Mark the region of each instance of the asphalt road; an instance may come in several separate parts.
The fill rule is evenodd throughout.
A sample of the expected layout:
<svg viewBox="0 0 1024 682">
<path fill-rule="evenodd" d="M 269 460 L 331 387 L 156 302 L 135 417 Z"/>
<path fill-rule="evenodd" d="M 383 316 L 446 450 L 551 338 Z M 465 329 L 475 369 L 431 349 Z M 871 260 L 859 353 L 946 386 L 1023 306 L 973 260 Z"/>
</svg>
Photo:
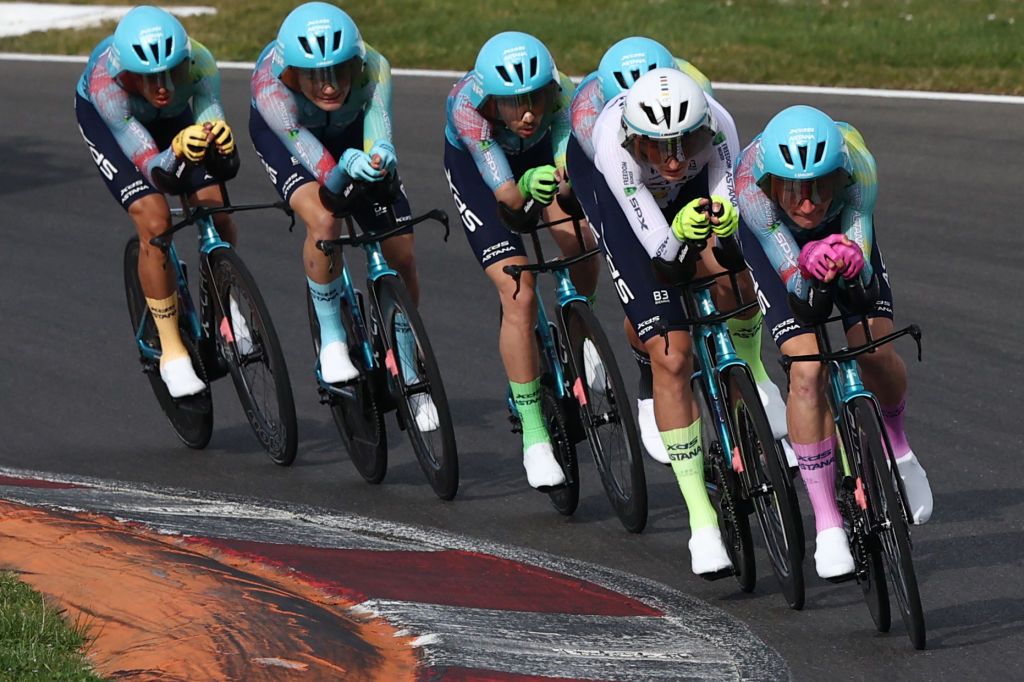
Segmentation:
<svg viewBox="0 0 1024 682">
<path fill-rule="evenodd" d="M 446 379 L 457 428 L 463 483 L 455 503 L 435 500 L 400 434 L 392 429 L 392 463 L 384 485 L 367 486 L 348 461 L 326 408 L 316 402 L 300 260 L 301 228 L 290 234 L 279 214 L 245 215 L 239 251 L 256 275 L 284 344 L 299 416 L 300 452 L 295 467 L 280 470 L 258 449 L 228 381 L 215 385 L 215 435 L 206 451 L 192 452 L 179 445 L 163 420 L 132 350 L 122 282 L 121 252 L 133 229 L 102 185 L 76 128 L 71 99 L 81 65 L 0 62 L 0 185 L 4 229 L 0 266 L 0 465 L 118 479 L 322 506 L 547 551 L 655 579 L 714 604 L 743 622 L 785 658 L 798 680 L 823 677 L 949 679 L 1024 676 L 1024 565 L 1022 561 L 1022 430 L 1020 417 L 1024 327 L 1017 288 L 1022 245 L 1019 212 L 1024 117 L 1016 105 L 725 92 L 719 98 L 733 114 L 746 143 L 780 107 L 807 102 L 858 125 L 878 161 L 882 183 L 876 222 L 895 293 L 898 321 L 919 323 L 924 329 L 924 364 L 911 363 L 908 431 L 935 490 L 935 517 L 914 532 L 915 557 L 929 632 L 929 650 L 913 652 L 897 620 L 890 635 L 876 635 L 855 585 L 833 586 L 810 576 L 806 611 L 791 613 L 778 593 L 762 554 L 757 592 L 741 596 L 731 580 L 707 583 L 690 574 L 681 497 L 667 468 L 648 465 L 651 520 L 643 536 L 625 534 L 608 506 L 592 466 L 583 465 L 584 493 L 577 515 L 565 520 L 525 483 L 517 437 L 507 429 L 502 369 L 496 352 L 497 301 L 459 231 L 445 244 L 433 230 L 417 234 L 425 318 Z M 394 118 L 399 159 L 414 210 L 441 207 L 455 215 L 441 165 L 445 79 L 395 78 Z M 235 202 L 271 200 L 274 193 L 246 139 L 247 73 L 224 72 L 224 101 L 242 146 L 243 168 L 232 189 Z M 598 308 L 607 330 L 618 330 L 622 315 L 604 275 Z"/>
</svg>

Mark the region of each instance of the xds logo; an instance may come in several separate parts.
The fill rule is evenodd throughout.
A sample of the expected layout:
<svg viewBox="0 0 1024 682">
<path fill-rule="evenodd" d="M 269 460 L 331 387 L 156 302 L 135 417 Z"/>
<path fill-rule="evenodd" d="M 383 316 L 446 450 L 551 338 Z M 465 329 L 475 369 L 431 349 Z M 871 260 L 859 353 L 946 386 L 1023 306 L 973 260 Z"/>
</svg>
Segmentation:
<svg viewBox="0 0 1024 682">
<path fill-rule="evenodd" d="M 114 164 L 95 148 L 94 144 L 87 138 L 80 126 L 80 131 L 89 148 L 93 160 L 103 176 L 108 180 L 112 180 L 118 171 Z"/>
<path fill-rule="evenodd" d="M 447 168 L 445 172 L 454 201 L 461 218 L 466 228 L 470 232 L 474 232 L 478 227 L 482 226 L 482 222 L 468 207 L 462 200 L 457 189 L 454 185 L 451 178 L 450 172 Z"/>
</svg>

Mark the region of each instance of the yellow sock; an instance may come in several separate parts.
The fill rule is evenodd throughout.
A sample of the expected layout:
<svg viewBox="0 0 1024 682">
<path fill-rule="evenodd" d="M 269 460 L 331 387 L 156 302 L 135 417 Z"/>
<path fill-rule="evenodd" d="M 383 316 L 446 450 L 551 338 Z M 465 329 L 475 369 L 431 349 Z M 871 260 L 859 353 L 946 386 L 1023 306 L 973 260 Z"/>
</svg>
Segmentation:
<svg viewBox="0 0 1024 682">
<path fill-rule="evenodd" d="M 177 294 L 175 293 L 170 296 L 161 300 L 146 298 L 146 301 L 157 328 L 162 351 L 160 361 L 162 367 L 166 362 L 188 355 L 187 351 L 181 340 L 178 325 Z"/>
</svg>

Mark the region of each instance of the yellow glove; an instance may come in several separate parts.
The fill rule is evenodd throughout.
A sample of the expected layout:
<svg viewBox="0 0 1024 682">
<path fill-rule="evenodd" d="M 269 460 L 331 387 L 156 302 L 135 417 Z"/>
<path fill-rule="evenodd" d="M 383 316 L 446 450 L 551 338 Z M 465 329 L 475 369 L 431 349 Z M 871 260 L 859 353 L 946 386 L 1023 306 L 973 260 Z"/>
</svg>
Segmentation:
<svg viewBox="0 0 1024 682">
<path fill-rule="evenodd" d="M 677 213 L 672 222 L 671 228 L 676 238 L 681 241 L 699 241 L 706 240 L 712 230 L 707 212 L 709 208 L 706 203 L 706 199 L 695 198 L 688 203 Z"/>
<path fill-rule="evenodd" d="M 192 124 L 181 130 L 172 140 L 172 150 L 177 157 L 182 158 L 195 163 L 203 160 L 208 144 L 207 131 L 201 124 Z"/>
<path fill-rule="evenodd" d="M 231 155 L 235 148 L 235 145 L 231 129 L 225 121 L 221 120 L 212 121 L 212 127 L 210 131 L 213 137 L 213 141 L 220 153 L 225 156 Z"/>
<path fill-rule="evenodd" d="M 738 230 L 739 220 L 738 214 L 734 206 L 727 199 L 720 196 L 715 195 L 711 197 L 712 203 L 717 203 L 721 204 L 722 216 L 717 216 L 719 223 L 716 225 L 712 223 L 711 227 L 714 233 L 720 237 L 728 237 L 733 235 Z"/>
</svg>

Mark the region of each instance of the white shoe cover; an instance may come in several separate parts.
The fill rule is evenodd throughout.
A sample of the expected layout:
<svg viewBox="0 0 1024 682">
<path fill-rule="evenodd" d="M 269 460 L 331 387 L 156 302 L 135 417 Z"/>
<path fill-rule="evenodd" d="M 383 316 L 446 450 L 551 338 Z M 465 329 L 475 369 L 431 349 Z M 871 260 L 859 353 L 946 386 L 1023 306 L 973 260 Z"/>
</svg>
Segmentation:
<svg viewBox="0 0 1024 682">
<path fill-rule="evenodd" d="M 896 461 L 907 495 L 907 500 L 913 523 L 919 525 L 928 521 L 932 513 L 933 505 L 933 497 L 926 473 L 919 463 L 914 453 L 911 451 Z"/>
<path fill-rule="evenodd" d="M 587 383 L 592 393 L 598 394 L 603 396 L 607 391 L 606 382 L 607 381 L 605 368 L 597 351 L 590 339 L 584 339 L 583 350 L 584 365 Z"/>
<path fill-rule="evenodd" d="M 788 434 L 786 418 L 786 406 L 779 389 L 770 379 L 756 385 L 773 433 L 773 437 L 777 440 L 781 439 Z"/>
<path fill-rule="evenodd" d="M 817 574 L 824 579 L 834 578 L 850 574 L 854 571 L 854 563 L 845 530 L 841 527 L 834 527 L 819 532 L 816 537 L 815 564 Z"/>
<path fill-rule="evenodd" d="M 172 398 L 179 398 L 200 393 L 205 387 L 205 383 L 196 375 L 190 359 L 187 355 L 160 364 L 160 375 L 166 386 Z"/>
<path fill-rule="evenodd" d="M 661 464 L 669 465 L 670 461 L 659 431 L 654 414 L 653 399 L 642 400 L 638 398 L 637 403 L 638 424 L 642 443 L 650 457 Z"/>
<path fill-rule="evenodd" d="M 436 430 L 439 426 L 439 416 L 435 405 L 430 394 L 426 393 L 419 393 L 410 396 L 410 407 L 418 429 L 421 432 L 428 432 Z"/>
<path fill-rule="evenodd" d="M 241 312 L 233 295 L 229 295 L 229 302 L 232 330 L 238 354 L 243 356 L 252 352 L 253 348 L 252 336 L 247 324 L 245 317 Z"/>
<path fill-rule="evenodd" d="M 526 470 L 529 484 L 534 488 L 538 488 L 546 486 L 557 486 L 565 483 L 565 476 L 553 453 L 552 445 L 546 441 L 531 446 L 524 452 L 523 463 Z"/>
<path fill-rule="evenodd" d="M 359 377 L 359 371 L 352 363 L 349 357 L 347 345 L 340 341 L 334 341 L 321 348 L 319 359 L 322 378 L 327 383 L 333 384 L 351 381 Z"/>
<path fill-rule="evenodd" d="M 688 545 L 691 556 L 691 566 L 693 573 L 698 575 L 715 573 L 732 567 L 719 528 L 712 526 L 693 531 Z"/>
</svg>

